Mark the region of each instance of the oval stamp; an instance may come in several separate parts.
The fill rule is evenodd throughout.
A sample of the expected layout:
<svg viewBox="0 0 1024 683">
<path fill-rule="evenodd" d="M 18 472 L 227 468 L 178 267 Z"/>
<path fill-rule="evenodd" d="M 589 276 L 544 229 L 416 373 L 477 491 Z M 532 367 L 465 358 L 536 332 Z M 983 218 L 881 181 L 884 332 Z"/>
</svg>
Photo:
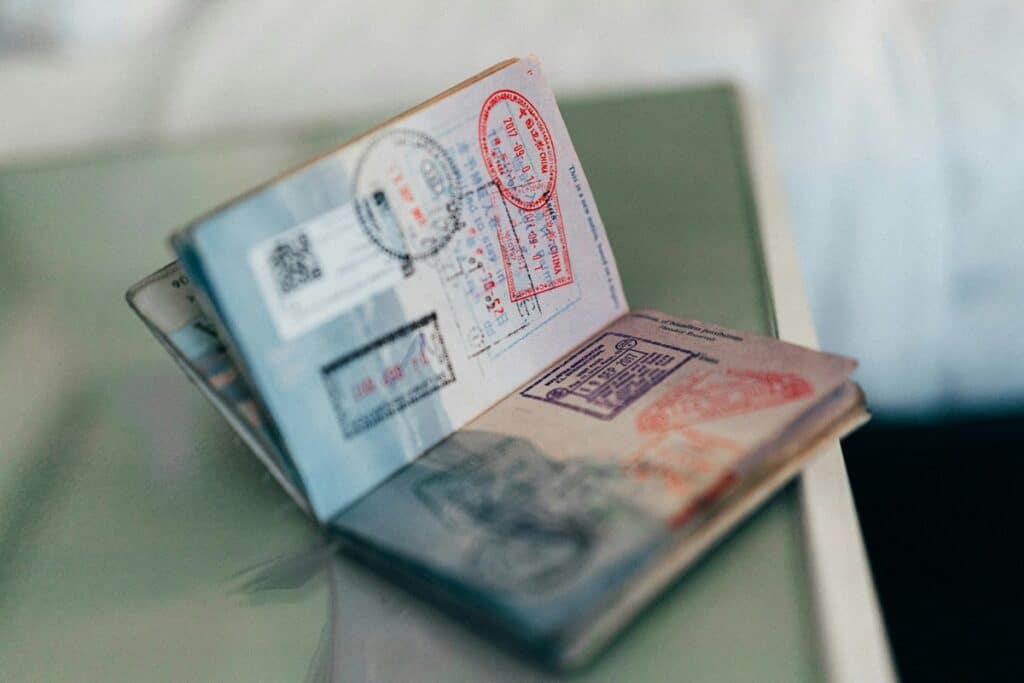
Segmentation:
<svg viewBox="0 0 1024 683">
<path fill-rule="evenodd" d="M 535 107 L 525 96 L 513 90 L 503 89 L 492 93 L 485 102 L 481 110 L 478 123 L 478 140 L 488 173 L 506 200 L 520 209 L 531 211 L 542 207 L 554 193 L 557 173 L 555 149 L 548 127 Z"/>
<path fill-rule="evenodd" d="M 424 258 L 434 255 L 450 241 L 454 233 L 462 227 L 462 182 L 459 170 L 446 149 L 428 135 L 415 130 L 395 129 L 382 133 L 366 147 L 355 168 L 353 183 L 353 191 L 358 219 L 369 238 L 385 252 L 402 260 Z"/>
</svg>

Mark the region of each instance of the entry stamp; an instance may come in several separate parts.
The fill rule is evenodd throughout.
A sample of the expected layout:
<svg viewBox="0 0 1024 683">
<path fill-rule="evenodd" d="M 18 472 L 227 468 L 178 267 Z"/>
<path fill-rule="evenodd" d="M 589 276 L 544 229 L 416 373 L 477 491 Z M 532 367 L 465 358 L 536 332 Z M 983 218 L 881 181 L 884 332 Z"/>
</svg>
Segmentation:
<svg viewBox="0 0 1024 683">
<path fill-rule="evenodd" d="M 495 224 L 510 300 L 517 302 L 574 282 L 562 214 L 556 191 L 557 163 L 554 145 L 547 125 L 534 105 L 521 93 L 506 88 L 493 93 L 485 101 L 478 120 L 478 141 L 486 169 L 495 189 L 491 202 L 496 211 Z"/>
<path fill-rule="evenodd" d="M 453 234 L 463 226 L 461 201 L 463 193 L 461 173 L 448 151 L 433 138 L 417 130 L 394 129 L 381 134 L 369 144 L 358 161 L 354 175 L 353 191 L 358 218 L 368 237 L 383 251 L 398 259 L 409 260 L 433 256 L 451 240 Z"/>
<path fill-rule="evenodd" d="M 548 200 L 538 209 L 529 211 L 507 206 L 503 198 L 492 192 L 492 205 L 496 213 L 496 232 L 510 300 L 518 302 L 574 282 L 561 208 L 556 194 L 551 194 Z"/>
<path fill-rule="evenodd" d="M 611 420 L 679 368 L 698 355 L 694 352 L 638 337 L 608 332 L 592 341 L 521 392 L 522 396 L 539 400 L 583 413 L 604 420 Z"/>
<path fill-rule="evenodd" d="M 509 89 L 502 89 L 491 94 L 484 102 L 478 119 L 478 138 L 481 152 L 488 172 L 505 198 L 513 205 L 525 211 L 531 211 L 543 207 L 554 193 L 557 175 L 557 167 L 554 144 L 547 125 L 534 105 L 522 93 Z"/>
<path fill-rule="evenodd" d="M 350 438 L 378 424 L 416 402 L 455 381 L 454 372 L 437 323 L 436 314 L 432 313 L 330 363 L 321 369 L 321 375 L 345 437 Z"/>
</svg>

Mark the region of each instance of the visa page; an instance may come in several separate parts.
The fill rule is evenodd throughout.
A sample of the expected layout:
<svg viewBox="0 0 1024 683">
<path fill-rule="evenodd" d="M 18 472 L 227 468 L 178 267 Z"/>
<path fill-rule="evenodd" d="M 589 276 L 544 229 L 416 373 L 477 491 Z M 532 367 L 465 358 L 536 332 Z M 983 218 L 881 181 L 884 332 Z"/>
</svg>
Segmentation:
<svg viewBox="0 0 1024 683">
<path fill-rule="evenodd" d="M 326 520 L 627 310 L 615 264 L 594 201 L 550 89 L 536 59 L 518 60 L 453 90 L 345 146 L 203 218 L 174 239 L 175 247 L 228 335 L 245 372 L 274 421 L 318 517 Z"/>
<path fill-rule="evenodd" d="M 835 427 L 837 418 L 860 405 L 860 396 L 847 377 L 856 365 L 852 360 L 712 325 L 651 312 L 624 315 L 335 518 L 333 527 L 359 540 L 369 559 L 403 568 L 408 577 L 421 578 L 535 645 L 560 646 L 616 597 L 653 568 L 656 563 L 715 519 L 716 505 L 736 492 L 752 488 L 791 458 L 802 458 L 812 435 Z"/>
</svg>

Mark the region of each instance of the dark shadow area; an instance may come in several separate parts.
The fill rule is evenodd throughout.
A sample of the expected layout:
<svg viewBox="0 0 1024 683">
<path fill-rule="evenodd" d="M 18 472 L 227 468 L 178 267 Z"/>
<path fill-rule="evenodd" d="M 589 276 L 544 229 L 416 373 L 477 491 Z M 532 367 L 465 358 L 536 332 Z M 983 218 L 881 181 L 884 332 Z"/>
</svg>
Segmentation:
<svg viewBox="0 0 1024 683">
<path fill-rule="evenodd" d="M 907 424 L 879 419 L 843 441 L 846 463 L 896 664 L 903 681 L 970 680 L 1024 680 L 1024 562 L 1020 550 L 1024 517 L 1024 417 L 1024 413 L 984 419 L 954 419 L 932 424 Z"/>
</svg>

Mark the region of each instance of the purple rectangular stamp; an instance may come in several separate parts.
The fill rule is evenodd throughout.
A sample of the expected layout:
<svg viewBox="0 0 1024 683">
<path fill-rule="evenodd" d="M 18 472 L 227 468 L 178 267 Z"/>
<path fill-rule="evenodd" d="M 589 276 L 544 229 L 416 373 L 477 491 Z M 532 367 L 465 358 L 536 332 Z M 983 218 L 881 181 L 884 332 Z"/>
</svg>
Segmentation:
<svg viewBox="0 0 1024 683">
<path fill-rule="evenodd" d="M 688 361 L 697 356 L 695 352 L 633 336 L 609 332 L 592 341 L 552 369 L 521 392 L 522 396 L 543 401 L 581 412 L 603 420 L 610 420 Z"/>
</svg>

